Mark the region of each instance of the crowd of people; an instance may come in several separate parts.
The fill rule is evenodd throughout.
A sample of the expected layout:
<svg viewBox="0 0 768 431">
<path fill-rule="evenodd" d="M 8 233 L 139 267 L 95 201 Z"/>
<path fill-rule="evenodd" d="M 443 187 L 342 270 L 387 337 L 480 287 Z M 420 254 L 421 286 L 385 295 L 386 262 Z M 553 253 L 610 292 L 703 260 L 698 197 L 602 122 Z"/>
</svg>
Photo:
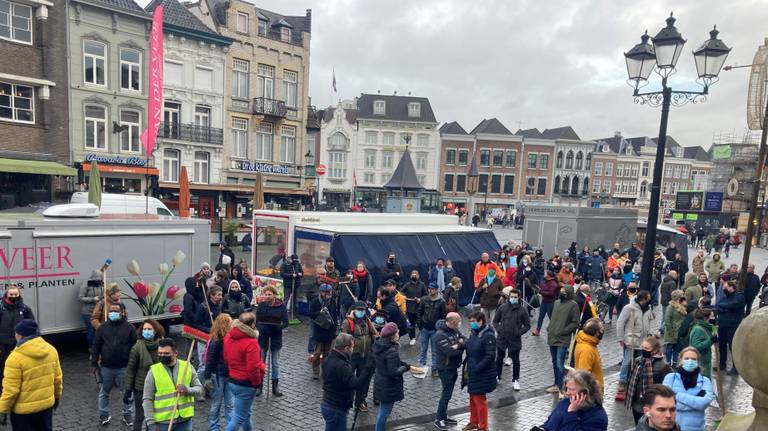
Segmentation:
<svg viewBox="0 0 768 431">
<path fill-rule="evenodd" d="M 608 430 L 602 358 L 598 349 L 608 325 L 615 326 L 622 358 L 615 401 L 624 403 L 640 430 L 703 430 L 706 410 L 715 397 L 712 373 L 738 375 L 731 353 L 734 333 L 768 281 L 768 267 L 761 278 L 749 264 L 745 286 L 738 285 L 739 266 L 726 266 L 716 252 L 710 258 L 704 248 L 697 249 L 690 268 L 674 244 L 655 253 L 651 286 L 638 285 L 643 254 L 640 245 L 578 248 L 578 243 L 549 257 L 525 244 L 507 244 L 500 250 L 480 254 L 472 274 L 457 274 L 450 260 L 439 257 L 425 275 L 416 270 L 405 273 L 394 251 L 386 253 L 382 286 L 377 288 L 364 261 L 342 273 L 329 256 L 308 295 L 310 328 L 307 346 L 309 369 L 324 391 L 319 408 L 328 431 L 346 430 L 350 409 L 357 415 L 371 411 L 369 396 L 376 407 L 375 431 L 384 431 L 395 404 L 405 399 L 403 375 L 438 378 L 442 386 L 434 422 L 435 429 L 446 430 L 458 423 L 447 414 L 457 381 L 467 390 L 470 418 L 463 430 L 488 430 L 488 396 L 504 379 L 504 367 L 511 367 L 511 389 L 521 391 L 521 354 L 524 336 L 547 337 L 553 372 L 552 385 L 545 389 L 561 399 L 539 430 Z M 265 394 L 281 398 L 280 369 L 284 330 L 288 325 L 288 306 L 274 286 L 255 288 L 246 262 L 235 263 L 235 254 L 222 243 L 216 267 L 205 263 L 185 281 L 182 318 L 185 326 L 207 336 L 182 347 L 159 322 L 147 318 L 136 327 L 129 322 L 120 287 L 115 282 L 103 286 L 98 270 L 80 288 L 79 297 L 93 372 L 99 386 L 98 401 L 99 425 L 111 423 L 110 394 L 120 392 L 121 422 L 135 430 L 191 430 L 198 398 L 212 398 L 206 421 L 210 430 L 252 430 L 251 415 L 255 398 Z M 56 350 L 40 337 L 32 310 L 24 304 L 19 288 L 7 288 L 0 304 L 0 424 L 10 419 L 13 429 L 52 429 L 52 419 L 62 394 L 62 374 Z M 303 268 L 297 256 L 283 256 L 279 273 L 290 290 L 302 284 Z M 472 282 L 472 296 L 465 309 L 459 306 L 463 275 Z M 417 363 L 404 362 L 400 350 L 406 346 L 418 349 Z M 592 295 L 598 290 L 606 294 L 600 301 Z M 605 302 L 607 312 L 599 312 L 598 302 Z M 712 362 L 712 348 L 716 348 L 718 361 Z"/>
</svg>

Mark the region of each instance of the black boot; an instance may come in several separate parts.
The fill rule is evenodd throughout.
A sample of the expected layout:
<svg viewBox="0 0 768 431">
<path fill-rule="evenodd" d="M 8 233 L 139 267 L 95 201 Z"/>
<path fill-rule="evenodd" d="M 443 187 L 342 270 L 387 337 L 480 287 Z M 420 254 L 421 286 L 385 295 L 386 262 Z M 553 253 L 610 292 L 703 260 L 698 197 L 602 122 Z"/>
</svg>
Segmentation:
<svg viewBox="0 0 768 431">
<path fill-rule="evenodd" d="M 273 379 L 272 382 L 273 386 L 272 387 L 272 392 L 274 396 L 278 397 L 282 397 L 283 395 L 283 393 L 279 391 L 279 379 Z"/>
<path fill-rule="evenodd" d="M 255 388 L 255 396 L 258 397 L 262 395 L 263 389 L 263 385 L 259 385 L 259 386 Z"/>
</svg>

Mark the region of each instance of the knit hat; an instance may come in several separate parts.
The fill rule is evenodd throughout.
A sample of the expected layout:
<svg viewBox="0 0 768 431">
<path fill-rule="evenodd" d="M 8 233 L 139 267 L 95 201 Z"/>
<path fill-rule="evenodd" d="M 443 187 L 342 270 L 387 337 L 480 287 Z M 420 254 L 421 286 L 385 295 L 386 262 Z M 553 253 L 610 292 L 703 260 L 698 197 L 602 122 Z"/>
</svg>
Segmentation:
<svg viewBox="0 0 768 431">
<path fill-rule="evenodd" d="M 38 325 L 34 319 L 22 319 L 15 327 L 15 332 L 23 337 L 26 337 L 38 334 Z"/>
<path fill-rule="evenodd" d="M 513 287 L 511 286 L 506 286 L 508 287 L 504 287 L 502 291 L 502 295 L 509 297 L 511 290 L 512 292 Z"/>
<path fill-rule="evenodd" d="M 384 338 L 386 338 L 398 333 L 398 329 L 397 325 L 393 322 L 387 322 L 383 327 L 380 332 L 380 336 Z"/>
<path fill-rule="evenodd" d="M 201 269 L 210 269 L 210 264 L 207 262 L 203 262 L 201 265 Z"/>
<path fill-rule="evenodd" d="M 319 286 L 319 291 L 322 292 L 328 292 L 332 291 L 332 286 L 324 283 Z"/>
<path fill-rule="evenodd" d="M 236 280 L 231 280 L 228 287 L 231 289 L 233 285 L 236 285 L 239 290 L 241 288 L 240 283 Z"/>
</svg>

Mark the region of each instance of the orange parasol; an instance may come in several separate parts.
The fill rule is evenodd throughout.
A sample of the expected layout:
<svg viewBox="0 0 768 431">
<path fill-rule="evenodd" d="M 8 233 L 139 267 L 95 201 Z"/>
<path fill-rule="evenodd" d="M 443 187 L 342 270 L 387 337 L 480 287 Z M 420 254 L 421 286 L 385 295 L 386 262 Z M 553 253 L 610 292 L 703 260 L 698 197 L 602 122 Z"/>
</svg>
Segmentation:
<svg viewBox="0 0 768 431">
<path fill-rule="evenodd" d="M 262 173 L 257 173 L 255 182 L 253 200 L 253 210 L 259 210 L 264 208 L 264 198 L 263 177 Z"/>
<path fill-rule="evenodd" d="M 179 217 L 189 217 L 190 199 L 190 187 L 187 170 L 185 166 L 182 166 L 181 169 L 179 181 L 179 210 L 178 208 Z"/>
</svg>

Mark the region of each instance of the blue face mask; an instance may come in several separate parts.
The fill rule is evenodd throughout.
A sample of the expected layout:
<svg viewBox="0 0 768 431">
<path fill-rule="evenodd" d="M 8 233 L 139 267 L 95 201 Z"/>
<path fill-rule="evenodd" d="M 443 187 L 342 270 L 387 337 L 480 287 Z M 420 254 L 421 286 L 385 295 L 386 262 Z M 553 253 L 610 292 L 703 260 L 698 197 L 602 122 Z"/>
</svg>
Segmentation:
<svg viewBox="0 0 768 431">
<path fill-rule="evenodd" d="M 685 371 L 690 372 L 694 371 L 698 366 L 698 361 L 694 359 L 684 359 L 682 362 L 682 367 Z"/>
<path fill-rule="evenodd" d="M 515 305 L 519 303 L 519 298 L 510 298 L 509 301 L 510 304 Z"/>
<path fill-rule="evenodd" d="M 383 325 L 385 323 L 385 319 L 382 317 L 378 317 L 374 319 L 374 322 L 378 325 Z"/>
<path fill-rule="evenodd" d="M 112 321 L 116 321 L 120 320 L 121 316 L 121 313 L 119 312 L 109 312 L 108 315 L 109 320 Z"/>
<path fill-rule="evenodd" d="M 354 313 L 355 317 L 359 319 L 361 319 L 365 316 L 365 312 L 361 310 L 355 310 Z"/>
<path fill-rule="evenodd" d="M 146 330 L 142 330 L 142 335 L 144 339 L 149 340 L 153 340 L 155 335 L 155 334 L 154 330 L 148 330 L 144 329 Z"/>
<path fill-rule="evenodd" d="M 480 324 L 478 322 L 474 321 L 472 322 L 470 322 L 470 329 L 474 330 L 478 330 L 480 328 Z"/>
</svg>

